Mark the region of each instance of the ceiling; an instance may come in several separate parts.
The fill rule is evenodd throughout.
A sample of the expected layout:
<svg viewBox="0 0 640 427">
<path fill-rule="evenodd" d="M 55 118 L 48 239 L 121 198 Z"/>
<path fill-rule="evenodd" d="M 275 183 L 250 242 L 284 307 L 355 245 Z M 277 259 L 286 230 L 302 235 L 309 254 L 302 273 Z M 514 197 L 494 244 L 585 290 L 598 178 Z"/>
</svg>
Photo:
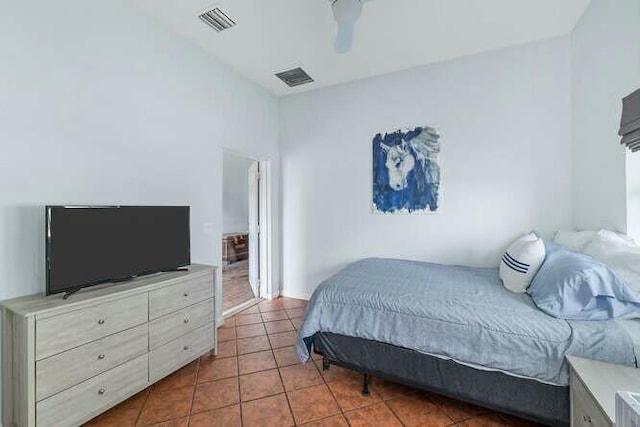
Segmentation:
<svg viewBox="0 0 640 427">
<path fill-rule="evenodd" d="M 130 0 L 145 11 L 231 66 L 250 79 L 277 95 L 282 96 L 491 50 L 570 33 L 591 0 L 373 0 L 365 3 L 362 15 L 356 26 L 353 49 L 346 55 L 335 54 L 333 48 L 335 25 L 329 0 Z M 237 22 L 237 26 L 219 34 L 200 20 L 198 15 L 214 6 L 219 7 Z M 291 89 L 276 78 L 273 73 L 300 65 L 315 79 L 314 83 Z"/>
</svg>

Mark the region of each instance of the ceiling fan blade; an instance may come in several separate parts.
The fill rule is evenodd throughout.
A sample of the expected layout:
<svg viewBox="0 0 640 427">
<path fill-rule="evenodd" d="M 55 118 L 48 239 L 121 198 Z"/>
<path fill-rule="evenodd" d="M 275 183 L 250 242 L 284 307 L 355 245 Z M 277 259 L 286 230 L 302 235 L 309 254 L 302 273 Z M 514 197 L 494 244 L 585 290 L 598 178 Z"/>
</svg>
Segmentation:
<svg viewBox="0 0 640 427">
<path fill-rule="evenodd" d="M 362 10 L 362 0 L 332 0 L 332 6 L 334 17 L 337 23 L 337 31 L 336 40 L 334 46 L 336 53 L 344 54 L 350 51 L 352 46 L 354 34 L 354 26 L 361 14 Z"/>
<path fill-rule="evenodd" d="M 362 10 L 363 5 L 361 0 L 332 0 L 332 8 L 335 18 L 337 22 L 348 22 L 353 23 L 360 17 Z"/>
<path fill-rule="evenodd" d="M 335 42 L 334 47 L 335 52 L 341 54 L 348 53 L 351 49 L 353 41 L 354 25 L 345 23 L 339 23 L 337 29 L 337 34 Z"/>
</svg>

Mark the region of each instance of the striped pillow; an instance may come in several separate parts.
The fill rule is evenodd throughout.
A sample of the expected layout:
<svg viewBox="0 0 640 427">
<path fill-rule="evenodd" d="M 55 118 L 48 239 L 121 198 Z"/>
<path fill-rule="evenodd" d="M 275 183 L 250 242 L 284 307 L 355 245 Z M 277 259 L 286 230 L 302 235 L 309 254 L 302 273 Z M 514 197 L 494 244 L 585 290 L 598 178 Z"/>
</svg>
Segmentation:
<svg viewBox="0 0 640 427">
<path fill-rule="evenodd" d="M 504 254 L 500 263 L 499 271 L 499 275 L 505 287 L 513 292 L 524 293 L 529 286 L 533 278 L 542 264 L 545 258 L 545 249 L 544 242 L 534 232 L 517 239 L 507 250 Z"/>
</svg>

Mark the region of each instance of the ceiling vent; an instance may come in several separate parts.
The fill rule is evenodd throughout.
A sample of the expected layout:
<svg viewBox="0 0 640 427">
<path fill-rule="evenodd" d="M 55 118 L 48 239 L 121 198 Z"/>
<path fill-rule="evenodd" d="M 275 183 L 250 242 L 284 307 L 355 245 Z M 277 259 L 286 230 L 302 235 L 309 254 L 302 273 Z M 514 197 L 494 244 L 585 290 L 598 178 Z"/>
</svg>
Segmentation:
<svg viewBox="0 0 640 427">
<path fill-rule="evenodd" d="M 302 68 L 298 67 L 293 69 L 288 70 L 277 73 L 274 75 L 277 77 L 290 87 L 294 87 L 305 84 L 310 83 L 314 81 Z"/>
<path fill-rule="evenodd" d="M 218 32 L 225 31 L 237 25 L 228 15 L 218 8 L 215 8 L 211 10 L 203 13 L 199 15 L 199 18 Z"/>
</svg>

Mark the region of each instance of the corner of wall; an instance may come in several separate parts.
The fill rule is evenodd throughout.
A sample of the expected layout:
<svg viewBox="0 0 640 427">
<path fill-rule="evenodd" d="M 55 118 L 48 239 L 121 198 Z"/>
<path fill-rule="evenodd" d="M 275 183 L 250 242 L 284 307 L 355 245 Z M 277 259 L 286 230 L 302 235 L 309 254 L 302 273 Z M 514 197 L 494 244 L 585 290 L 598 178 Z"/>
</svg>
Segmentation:
<svg viewBox="0 0 640 427">
<path fill-rule="evenodd" d="M 573 191 L 574 226 L 581 229 L 613 228 L 626 233 L 628 226 L 628 180 L 626 155 L 619 143 L 617 133 L 621 108 L 621 98 L 630 92 L 640 79 L 640 28 L 637 24 L 640 19 L 640 3 L 636 0 L 624 0 L 613 2 L 605 0 L 593 0 L 573 30 L 571 36 L 571 67 Z"/>
</svg>

